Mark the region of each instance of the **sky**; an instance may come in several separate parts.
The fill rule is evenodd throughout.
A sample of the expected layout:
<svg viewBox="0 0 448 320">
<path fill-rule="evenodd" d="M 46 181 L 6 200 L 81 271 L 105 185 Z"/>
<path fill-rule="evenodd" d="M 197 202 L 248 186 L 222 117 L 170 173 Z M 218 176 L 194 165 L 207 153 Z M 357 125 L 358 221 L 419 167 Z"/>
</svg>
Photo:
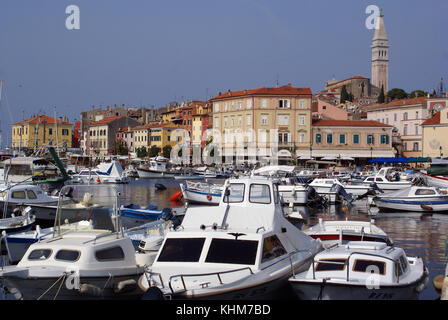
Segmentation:
<svg viewBox="0 0 448 320">
<path fill-rule="evenodd" d="M 294 86 L 311 88 L 313 93 L 324 89 L 325 82 L 333 78 L 340 80 L 356 75 L 371 77 L 371 42 L 374 31 L 365 26 L 370 13 L 365 12 L 368 5 L 375 5 L 383 9 L 386 31 L 389 38 L 389 88 L 402 88 L 408 92 L 417 89 L 428 91 L 438 86 L 442 77 L 448 85 L 448 46 L 445 38 L 448 1 L 444 0 L 254 0 L 166 0 L 162 1 L 142 0 L 1 0 L 0 5 L 0 80 L 4 81 L 0 104 L 1 115 L 0 122 L 4 144 L 10 143 L 11 124 L 41 113 L 53 116 L 56 108 L 57 116 L 68 116 L 72 122 L 93 105 L 100 107 L 117 105 L 159 107 L 174 101 L 196 99 L 203 100 L 216 96 L 219 91 L 249 89 L 290 83 Z M 79 7 L 80 29 L 68 30 L 65 23 L 70 15 L 65 12 L 70 4 Z"/>
</svg>

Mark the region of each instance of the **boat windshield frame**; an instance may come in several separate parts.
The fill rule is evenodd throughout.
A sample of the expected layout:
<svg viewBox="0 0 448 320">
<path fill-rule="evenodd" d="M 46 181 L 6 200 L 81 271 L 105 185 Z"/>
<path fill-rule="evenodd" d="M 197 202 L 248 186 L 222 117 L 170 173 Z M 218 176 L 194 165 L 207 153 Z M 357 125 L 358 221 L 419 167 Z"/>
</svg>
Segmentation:
<svg viewBox="0 0 448 320">
<path fill-rule="evenodd" d="M 53 238 L 59 237 L 68 232 L 75 231 L 106 235 L 117 234 L 123 233 L 120 208 L 120 202 L 119 198 L 120 194 L 117 189 L 118 186 L 101 184 L 95 185 L 77 185 L 66 185 L 60 190 L 59 195 L 54 224 Z M 74 208 L 68 206 L 73 205 L 81 205 L 80 210 L 76 210 L 76 215 L 68 220 L 67 216 L 63 216 L 63 209 Z M 102 228 L 96 228 L 98 224 L 93 223 L 94 220 L 104 227 Z M 111 218 L 101 219 L 101 214 Z M 88 225 L 91 229 L 82 228 L 83 225 Z M 82 219 L 82 214 L 87 215 L 86 219 Z M 62 227 L 72 225 L 69 229 Z M 78 230 L 78 224 L 80 227 Z"/>
</svg>

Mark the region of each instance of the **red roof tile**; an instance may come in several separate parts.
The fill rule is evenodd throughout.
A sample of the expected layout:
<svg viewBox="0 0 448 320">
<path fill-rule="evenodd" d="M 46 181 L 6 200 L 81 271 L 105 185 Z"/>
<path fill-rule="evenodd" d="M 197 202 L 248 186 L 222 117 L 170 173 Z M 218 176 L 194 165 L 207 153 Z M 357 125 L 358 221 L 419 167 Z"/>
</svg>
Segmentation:
<svg viewBox="0 0 448 320">
<path fill-rule="evenodd" d="M 51 124 L 55 124 L 55 119 L 52 117 L 45 115 L 38 115 L 40 116 L 35 116 L 29 119 L 14 123 L 14 125 L 27 124 L 37 124 L 39 123 L 44 124 L 42 123 Z M 56 123 L 59 124 L 64 124 L 71 125 L 71 123 L 65 121 L 57 120 Z"/>
<path fill-rule="evenodd" d="M 312 124 L 312 126 L 317 127 L 337 126 L 338 127 L 393 127 L 393 126 L 381 123 L 377 121 L 367 120 L 318 120 Z"/>
<path fill-rule="evenodd" d="M 90 123 L 90 126 L 100 125 L 104 125 L 109 123 L 115 120 L 125 117 L 126 116 L 121 115 L 118 116 L 106 117 L 100 120 Z"/>
<path fill-rule="evenodd" d="M 392 108 L 402 106 L 420 104 L 426 104 L 427 98 L 428 97 L 418 97 L 416 98 L 407 98 L 403 99 L 393 100 L 390 102 L 381 104 L 377 104 L 370 106 L 372 107 L 367 108 L 368 111 L 373 110 L 387 108 Z"/>
<path fill-rule="evenodd" d="M 252 89 L 236 91 L 228 91 L 217 96 L 211 99 L 211 101 L 221 99 L 250 95 L 311 95 L 311 88 L 297 88 L 290 85 L 286 85 L 281 87 L 263 88 Z"/>
<path fill-rule="evenodd" d="M 438 111 L 433 117 L 428 119 L 421 124 L 422 126 L 425 125 L 433 125 L 440 124 L 440 113 L 442 112 Z"/>
</svg>

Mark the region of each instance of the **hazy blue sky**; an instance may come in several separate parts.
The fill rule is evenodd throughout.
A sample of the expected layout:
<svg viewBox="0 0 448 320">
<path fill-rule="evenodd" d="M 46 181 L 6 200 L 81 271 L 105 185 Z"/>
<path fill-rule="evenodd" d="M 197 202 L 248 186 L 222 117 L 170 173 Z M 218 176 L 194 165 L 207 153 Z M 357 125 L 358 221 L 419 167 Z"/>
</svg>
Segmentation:
<svg viewBox="0 0 448 320">
<path fill-rule="evenodd" d="M 117 104 L 151 106 L 160 106 L 175 100 L 209 98 L 221 91 L 276 85 L 277 75 L 281 85 L 290 82 L 295 86 L 310 87 L 314 93 L 324 88 L 324 82 L 334 77 L 341 79 L 357 74 L 370 77 L 370 47 L 373 31 L 365 27 L 366 7 L 373 4 L 382 7 L 390 45 L 389 88 L 399 87 L 409 91 L 416 89 L 429 90 L 438 85 L 441 77 L 448 79 L 448 47 L 446 39 L 446 16 L 448 0 L 368 0 L 230 0 L 222 1 L 206 0 L 160 1 L 138 0 L 0 0 L 0 79 L 5 80 L 0 108 L 3 115 L 0 119 L 5 139 L 10 139 L 10 123 L 22 120 L 22 111 L 26 118 L 40 111 L 52 115 L 55 105 L 59 115 L 67 115 L 72 121 L 92 105 L 102 106 Z M 80 30 L 67 30 L 65 8 L 72 4 L 80 7 Z"/>
</svg>

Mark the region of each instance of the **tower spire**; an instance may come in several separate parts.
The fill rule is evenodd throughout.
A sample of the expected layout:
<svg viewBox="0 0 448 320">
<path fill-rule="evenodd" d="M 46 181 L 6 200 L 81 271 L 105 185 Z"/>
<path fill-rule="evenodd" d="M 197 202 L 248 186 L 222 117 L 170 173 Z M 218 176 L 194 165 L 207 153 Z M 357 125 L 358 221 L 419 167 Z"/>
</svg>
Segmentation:
<svg viewBox="0 0 448 320">
<path fill-rule="evenodd" d="M 383 86 L 386 93 L 388 90 L 388 72 L 389 52 L 389 48 L 388 39 L 385 28 L 382 9 L 380 9 L 380 13 L 377 19 L 377 22 L 371 46 L 372 54 L 372 73 L 371 77 L 373 85 L 379 89 Z"/>
</svg>

